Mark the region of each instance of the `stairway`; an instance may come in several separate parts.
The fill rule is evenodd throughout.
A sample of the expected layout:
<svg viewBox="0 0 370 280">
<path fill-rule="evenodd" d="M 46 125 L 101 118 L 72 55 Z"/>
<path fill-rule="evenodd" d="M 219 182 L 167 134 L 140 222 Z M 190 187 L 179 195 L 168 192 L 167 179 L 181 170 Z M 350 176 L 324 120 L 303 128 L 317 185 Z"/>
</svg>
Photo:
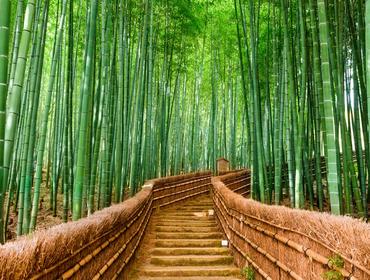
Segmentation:
<svg viewBox="0 0 370 280">
<path fill-rule="evenodd" d="M 220 246 L 223 235 L 217 227 L 213 213 L 212 199 L 208 196 L 201 196 L 199 198 L 158 211 L 153 215 L 149 231 L 140 250 L 137 262 L 136 274 L 129 279 L 148 280 L 230 280 L 240 279 L 240 270 L 233 265 L 233 259 L 228 248 Z"/>
</svg>

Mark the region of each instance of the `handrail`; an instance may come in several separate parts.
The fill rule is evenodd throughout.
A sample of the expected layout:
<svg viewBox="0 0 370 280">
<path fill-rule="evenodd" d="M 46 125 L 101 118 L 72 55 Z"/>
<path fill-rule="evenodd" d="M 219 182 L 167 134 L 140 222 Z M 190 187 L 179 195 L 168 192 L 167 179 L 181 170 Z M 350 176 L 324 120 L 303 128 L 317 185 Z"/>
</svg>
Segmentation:
<svg viewBox="0 0 370 280">
<path fill-rule="evenodd" d="M 134 255 L 138 249 L 154 209 L 166 206 L 208 192 L 211 184 L 211 172 L 198 172 L 150 180 L 146 182 L 139 193 L 122 203 L 99 211 L 91 216 L 75 222 L 71 222 L 38 232 L 0 247 L 0 279 L 69 279 L 73 277 L 84 279 L 120 279 L 127 275 Z"/>
<path fill-rule="evenodd" d="M 246 171 L 212 178 L 212 190 L 216 217 L 229 240 L 231 247 L 236 255 L 237 264 L 241 267 L 249 263 L 265 280 L 268 274 L 273 279 L 279 279 L 281 273 L 292 279 L 316 279 L 319 272 L 323 273 L 329 269 L 338 271 L 347 279 L 370 279 L 370 271 L 362 265 L 350 259 L 341 251 L 319 241 L 304 233 L 285 226 L 283 227 L 278 225 L 276 218 L 270 217 L 267 213 L 283 212 L 278 216 L 284 220 L 284 213 L 294 213 L 287 217 L 287 220 L 293 216 L 307 215 L 306 211 L 289 209 L 284 207 L 274 207 L 273 210 L 268 206 L 246 199 L 232 191 L 234 185 L 241 181 L 240 176 L 245 176 L 247 181 L 250 177 L 250 171 Z M 345 263 L 344 268 L 334 267 L 329 259 L 334 255 L 340 255 Z M 305 270 L 304 263 L 312 266 L 308 273 L 315 271 L 316 275 L 309 278 L 307 274 L 302 274 Z M 294 255 L 298 262 L 288 261 L 286 255 Z M 310 212 L 314 214 L 312 220 L 324 214 Z M 251 253 L 246 255 L 247 248 L 253 252 L 255 258 L 251 257 Z M 353 224 L 364 226 L 357 221 L 353 220 Z M 263 213 L 260 218 L 253 213 Z M 343 223 L 348 222 L 348 218 L 343 218 Z M 269 267 L 275 267 L 278 274 Z M 250 188 L 250 184 L 242 187 Z M 261 263 L 261 255 L 265 261 Z M 276 251 L 276 246 L 281 249 Z M 251 264 L 251 259 L 255 260 Z"/>
</svg>

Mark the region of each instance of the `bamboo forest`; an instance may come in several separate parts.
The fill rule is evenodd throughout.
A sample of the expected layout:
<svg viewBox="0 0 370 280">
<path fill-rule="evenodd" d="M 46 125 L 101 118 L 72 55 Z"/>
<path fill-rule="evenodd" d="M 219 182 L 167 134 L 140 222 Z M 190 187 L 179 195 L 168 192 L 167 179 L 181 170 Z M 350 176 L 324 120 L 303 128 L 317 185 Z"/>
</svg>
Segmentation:
<svg viewBox="0 0 370 280">
<path fill-rule="evenodd" d="M 149 179 L 209 170 L 216 173 L 218 158 L 228 159 L 231 170 L 251 170 L 250 199 L 269 205 L 283 205 L 288 207 L 348 216 L 366 223 L 370 204 L 368 182 L 370 174 L 370 36 L 370 0 L 72 0 L 0 0 L 0 243 L 47 227 L 91 216 L 95 212 L 133 197 Z"/>
</svg>

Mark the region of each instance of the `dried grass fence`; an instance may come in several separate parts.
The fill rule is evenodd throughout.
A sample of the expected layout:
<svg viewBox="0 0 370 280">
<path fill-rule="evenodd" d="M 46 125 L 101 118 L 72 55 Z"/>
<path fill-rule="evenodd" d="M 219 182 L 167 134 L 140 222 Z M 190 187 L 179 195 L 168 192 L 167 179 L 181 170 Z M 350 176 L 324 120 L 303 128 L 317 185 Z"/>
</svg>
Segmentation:
<svg viewBox="0 0 370 280">
<path fill-rule="evenodd" d="M 256 272 L 256 279 L 311 279 L 315 280 L 336 275 L 340 278 L 326 278 L 330 279 L 370 279 L 370 225 L 349 217 L 339 217 L 328 214 L 287 208 L 280 206 L 269 206 L 245 198 L 235 192 L 244 193 L 242 186 L 250 190 L 250 171 L 247 170 L 212 178 L 212 191 L 216 215 L 219 222 L 230 243 L 230 247 L 234 252 L 236 264 L 241 268 L 250 267 Z M 343 265 L 337 266 L 334 261 L 335 256 L 343 261 Z"/>
<path fill-rule="evenodd" d="M 6 244 L 0 247 L 0 279 L 127 279 L 127 274 L 135 253 L 139 246 L 152 212 L 154 208 L 168 205 L 209 191 L 211 183 L 211 172 L 202 172 L 151 180 L 146 183 L 138 194 L 122 203 L 100 211 L 87 218 L 74 222 L 62 224 Z"/>
</svg>

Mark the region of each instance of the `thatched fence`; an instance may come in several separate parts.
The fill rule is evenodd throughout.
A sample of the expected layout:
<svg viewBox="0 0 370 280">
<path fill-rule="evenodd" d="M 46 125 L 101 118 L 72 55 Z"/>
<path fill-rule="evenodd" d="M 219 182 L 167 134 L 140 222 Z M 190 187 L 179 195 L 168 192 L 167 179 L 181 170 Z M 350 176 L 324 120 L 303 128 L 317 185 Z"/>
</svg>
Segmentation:
<svg viewBox="0 0 370 280">
<path fill-rule="evenodd" d="M 148 181 L 137 195 L 120 204 L 102 210 L 87 218 L 53 227 L 47 230 L 40 231 L 0 247 L 0 279 L 104 279 L 127 279 L 127 273 L 141 241 L 153 209 L 171 204 L 209 191 L 211 180 L 211 172 L 203 172 L 184 175 L 169 177 Z"/>
<path fill-rule="evenodd" d="M 217 220 L 228 239 L 237 265 L 242 268 L 249 267 L 255 271 L 256 279 L 322 279 L 327 275 L 338 275 L 344 279 L 370 279 L 370 225 L 348 217 L 338 217 L 327 214 L 291 209 L 279 206 L 269 206 L 244 198 L 250 192 L 250 171 L 244 170 L 212 178 L 212 186 L 210 172 L 196 173 L 151 180 L 147 182 L 136 196 L 122 203 L 100 211 L 89 217 L 78 221 L 60 225 L 17 240 L 0 247 L 0 279 L 126 279 L 134 256 L 139 246 L 153 210 L 174 203 L 206 193 L 211 189 Z"/>
<path fill-rule="evenodd" d="M 216 216 L 222 228 L 230 243 L 230 247 L 234 253 L 236 263 L 239 267 L 254 271 L 257 279 L 360 279 L 370 279 L 370 225 L 349 217 L 339 217 L 328 214 L 302 210 L 291 209 L 281 206 L 268 206 L 243 197 L 232 190 L 244 193 L 250 188 L 250 172 L 249 170 L 212 178 L 213 185 L 212 190 Z"/>
</svg>

